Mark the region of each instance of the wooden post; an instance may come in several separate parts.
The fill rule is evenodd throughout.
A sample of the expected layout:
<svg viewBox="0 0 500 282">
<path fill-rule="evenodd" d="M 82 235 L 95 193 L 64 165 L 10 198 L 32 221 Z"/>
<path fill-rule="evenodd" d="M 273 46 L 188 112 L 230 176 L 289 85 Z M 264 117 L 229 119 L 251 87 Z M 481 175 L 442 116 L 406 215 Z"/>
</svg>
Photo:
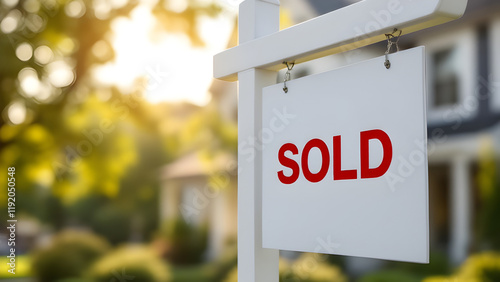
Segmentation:
<svg viewBox="0 0 500 282">
<path fill-rule="evenodd" d="M 239 86 L 238 91 L 238 121 L 239 131 L 238 136 L 239 140 L 238 159 L 239 172 L 238 181 L 238 282 L 277 282 L 279 278 L 279 250 L 262 249 L 262 159 L 259 139 L 258 134 L 261 129 L 262 117 L 262 88 L 276 83 L 277 72 L 252 68 L 238 73 Z M 279 0 L 245 0 L 240 4 L 239 13 L 239 44 L 279 31 Z"/>
</svg>

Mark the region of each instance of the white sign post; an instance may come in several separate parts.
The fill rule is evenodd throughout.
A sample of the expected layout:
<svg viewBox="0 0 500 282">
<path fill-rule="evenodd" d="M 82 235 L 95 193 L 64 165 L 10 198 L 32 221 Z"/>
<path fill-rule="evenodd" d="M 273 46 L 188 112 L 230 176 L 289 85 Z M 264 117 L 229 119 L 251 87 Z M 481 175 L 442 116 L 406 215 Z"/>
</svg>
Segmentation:
<svg viewBox="0 0 500 282">
<path fill-rule="evenodd" d="M 262 237 L 263 232 L 262 148 L 258 144 L 262 144 L 262 102 L 263 88 L 276 83 L 277 71 L 283 68 L 283 61 L 299 63 L 332 54 L 339 53 L 371 44 L 385 39 L 384 34 L 391 33 L 396 27 L 406 34 L 450 21 L 463 16 L 468 0 L 365 0 L 279 32 L 279 0 L 244 0 L 240 7 L 239 31 L 240 45 L 216 55 L 214 59 L 214 77 L 230 81 L 239 80 L 239 104 L 238 108 L 239 130 L 238 163 L 239 167 L 238 190 L 238 281 L 243 282 L 249 281 L 260 282 L 278 282 L 278 250 L 264 249 Z M 346 254 L 361 255 L 356 252 L 346 252 Z M 364 254 L 370 256 L 369 250 Z M 293 84 L 289 84 L 290 90 Z"/>
<path fill-rule="evenodd" d="M 262 244 L 262 192 L 261 185 L 262 173 L 261 169 L 262 157 L 255 144 L 256 137 L 261 128 L 262 112 L 262 88 L 274 84 L 277 76 L 277 72 L 255 68 L 241 69 L 238 73 L 239 86 L 238 101 L 238 145 L 239 149 L 238 160 L 238 281 L 278 281 L 279 250 L 263 249 Z M 239 43 L 252 42 L 253 39 L 259 38 L 279 31 L 279 0 L 272 1 L 244 1 L 240 6 L 239 31 Z M 250 150 L 248 154 L 240 153 L 244 150 Z"/>
</svg>

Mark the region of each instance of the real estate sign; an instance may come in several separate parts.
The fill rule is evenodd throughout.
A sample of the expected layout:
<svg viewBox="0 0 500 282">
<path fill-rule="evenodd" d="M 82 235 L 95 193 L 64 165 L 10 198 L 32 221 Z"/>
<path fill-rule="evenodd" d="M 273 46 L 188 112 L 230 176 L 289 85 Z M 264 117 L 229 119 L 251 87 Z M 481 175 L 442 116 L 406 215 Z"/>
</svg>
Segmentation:
<svg viewBox="0 0 500 282">
<path fill-rule="evenodd" d="M 327 72 L 309 76 L 287 82 L 288 94 L 283 92 L 283 83 L 263 88 L 263 133 L 278 118 L 277 113 L 290 115 L 294 117 L 284 130 L 275 130 L 263 148 L 262 182 L 263 220 L 263 248 L 334 254 L 426 263 L 429 257 L 428 195 L 426 136 L 425 63 L 424 46 L 390 55 L 391 69 L 384 67 L 385 56 Z"/>
</svg>

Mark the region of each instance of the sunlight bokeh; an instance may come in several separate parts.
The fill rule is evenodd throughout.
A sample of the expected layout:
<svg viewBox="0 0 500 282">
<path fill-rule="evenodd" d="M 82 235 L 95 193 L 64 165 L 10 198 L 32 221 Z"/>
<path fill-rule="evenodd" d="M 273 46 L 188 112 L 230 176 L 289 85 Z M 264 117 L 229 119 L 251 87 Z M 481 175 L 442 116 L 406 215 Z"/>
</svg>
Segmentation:
<svg viewBox="0 0 500 282">
<path fill-rule="evenodd" d="M 232 31 L 235 13 L 229 12 L 223 13 L 215 18 L 204 17 L 198 27 L 201 37 L 206 45 L 202 47 L 193 47 L 185 34 L 177 33 L 155 32 L 155 21 L 151 10 L 153 6 L 142 3 L 131 12 L 130 18 L 121 17 L 115 20 L 112 25 L 112 44 L 116 54 L 114 61 L 95 69 L 94 74 L 96 80 L 104 84 L 115 85 L 123 92 L 129 92 L 134 85 L 137 87 L 137 79 L 142 79 L 140 85 L 145 91 L 145 96 L 148 101 L 153 103 L 164 102 L 189 102 L 199 105 L 206 105 L 210 99 L 208 89 L 212 81 L 212 56 L 218 52 L 225 49 L 230 35 Z"/>
</svg>

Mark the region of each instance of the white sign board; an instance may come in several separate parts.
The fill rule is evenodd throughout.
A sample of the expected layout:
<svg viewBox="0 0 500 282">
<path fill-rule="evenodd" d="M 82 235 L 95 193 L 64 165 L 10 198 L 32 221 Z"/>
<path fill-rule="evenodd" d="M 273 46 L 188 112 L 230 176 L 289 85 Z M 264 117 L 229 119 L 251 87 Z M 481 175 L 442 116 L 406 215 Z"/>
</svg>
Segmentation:
<svg viewBox="0 0 500 282">
<path fill-rule="evenodd" d="M 384 66 L 385 56 L 335 70 L 294 80 L 287 82 L 288 94 L 283 93 L 283 83 L 263 88 L 263 227 L 263 248 L 334 254 L 423 263 L 427 263 L 429 255 L 428 198 L 425 97 L 425 66 L 424 47 L 419 47 L 389 55 L 392 66 L 389 70 Z"/>
</svg>

